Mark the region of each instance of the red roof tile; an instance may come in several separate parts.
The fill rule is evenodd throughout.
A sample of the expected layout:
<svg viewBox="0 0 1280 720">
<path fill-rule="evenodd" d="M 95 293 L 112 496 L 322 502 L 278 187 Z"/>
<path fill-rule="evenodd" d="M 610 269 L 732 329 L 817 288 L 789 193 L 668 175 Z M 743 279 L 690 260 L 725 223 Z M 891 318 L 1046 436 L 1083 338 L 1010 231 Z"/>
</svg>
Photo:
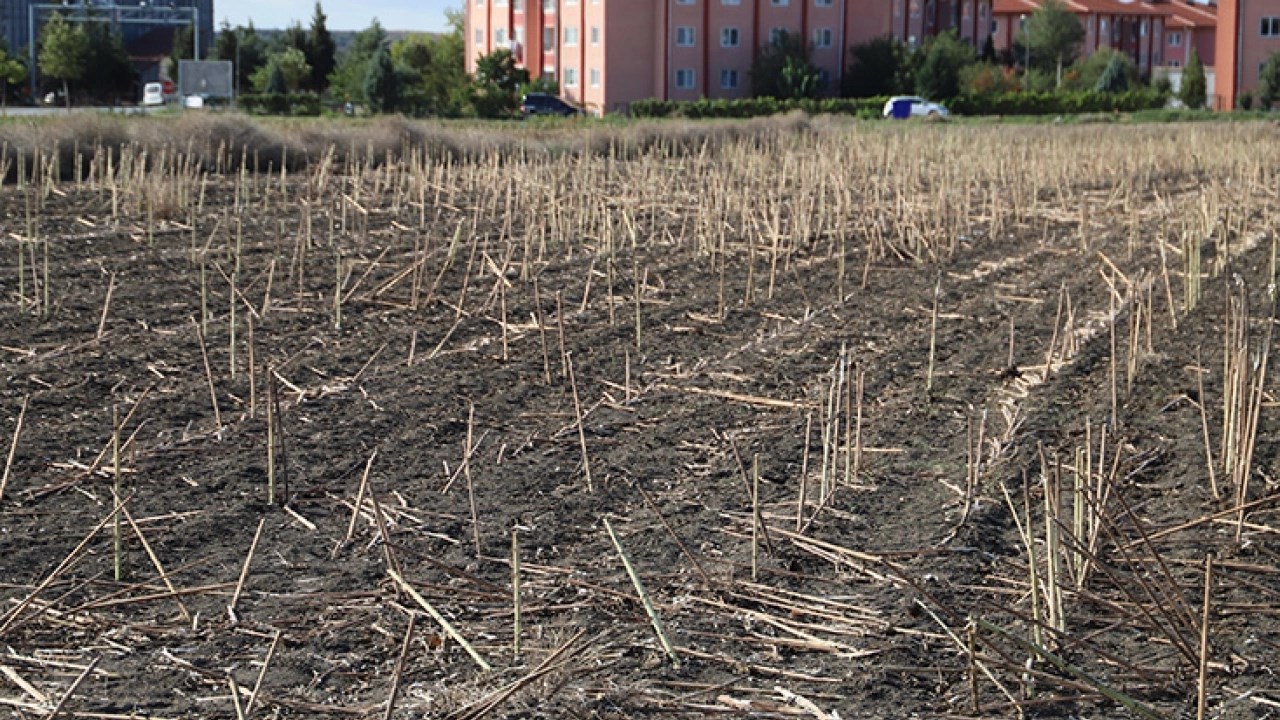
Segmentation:
<svg viewBox="0 0 1280 720">
<path fill-rule="evenodd" d="M 1124 2 L 1120 0 L 1065 0 L 1065 4 L 1070 11 L 1077 14 L 1096 14 L 1142 16 L 1166 16 L 1170 14 L 1171 4 L 1155 4 L 1143 2 Z M 993 4 L 993 14 L 1020 14 L 1033 12 L 1041 6 L 1041 0 L 996 0 Z"/>
<path fill-rule="evenodd" d="M 1167 24 L 1182 27 L 1208 28 L 1216 27 L 1216 6 L 1208 6 L 1189 3 L 1178 0 L 1173 1 L 1164 6 L 1169 10 L 1171 17 Z"/>
</svg>

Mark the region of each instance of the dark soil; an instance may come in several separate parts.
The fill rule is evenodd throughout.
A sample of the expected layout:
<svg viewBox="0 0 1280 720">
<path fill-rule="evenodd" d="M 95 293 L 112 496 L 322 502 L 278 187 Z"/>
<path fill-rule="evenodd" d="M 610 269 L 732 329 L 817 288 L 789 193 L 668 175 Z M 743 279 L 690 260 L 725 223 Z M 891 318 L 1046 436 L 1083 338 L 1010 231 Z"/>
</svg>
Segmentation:
<svg viewBox="0 0 1280 720">
<path fill-rule="evenodd" d="M 862 287 L 863 250 L 849 250 L 846 297 L 837 297 L 837 265 L 824 242 L 781 261 L 770 297 L 768 253 L 733 239 L 719 316 L 720 267 L 678 239 L 682 221 L 648 221 L 654 241 L 608 254 L 595 239 L 547 253 L 521 277 L 518 251 L 483 221 L 447 258 L 456 218 L 436 207 L 419 230 L 416 210 L 373 207 L 367 233 L 319 210 L 304 259 L 297 202 L 266 199 L 242 214 L 232 210 L 233 178 L 214 178 L 195 232 L 175 220 L 111 219 L 110 200 L 94 188 L 69 185 L 47 199 L 37 236 L 48 241 L 50 306 L 39 303 L 44 247 L 27 244 L 21 297 L 16 259 L 25 225 L 23 190 L 0 188 L 0 420 L 5 452 L 24 402 L 29 400 L 0 507 L 0 664 L 0 699 L 15 717 L 43 717 L 90 662 L 98 663 L 62 709 L 86 717 L 236 717 L 231 677 L 242 709 L 262 673 L 251 716 L 380 718 L 398 676 L 397 717 L 819 717 L 809 707 L 846 718 L 989 716 L 1082 717 L 1133 716 L 1106 689 L 1170 718 L 1194 712 L 1205 556 L 1217 555 L 1211 606 L 1208 701 L 1224 717 L 1262 717 L 1274 710 L 1280 627 L 1280 575 L 1274 505 L 1257 504 L 1237 541 L 1234 512 L 1169 535 L 1155 532 L 1232 508 L 1236 491 L 1218 469 L 1219 500 L 1208 486 L 1195 369 L 1202 362 L 1209 434 L 1220 452 L 1225 278 L 1238 274 L 1253 296 L 1253 347 L 1262 347 L 1270 240 L 1241 251 L 1228 271 L 1206 279 L 1201 306 L 1172 327 L 1157 250 L 1134 250 L 1101 212 L 1086 248 L 1074 222 L 1032 219 L 965 240 L 942 264 L 874 260 Z M 1021 523 L 1031 522 L 1045 573 L 1044 475 L 1061 482 L 1068 525 L 1075 466 L 1088 441 L 1105 490 L 1093 570 L 1081 587 L 1064 576 L 1064 634 L 1034 633 Z M 1248 501 L 1274 497 L 1277 436 L 1270 393 L 1264 399 Z M 113 416 L 120 420 L 119 494 L 166 575 L 163 579 L 128 520 L 121 525 L 123 577 L 113 577 Z M 667 659 L 603 522 L 609 519 L 657 609 L 680 664 Z M 831 494 L 819 508 L 825 415 L 834 381 L 840 415 Z M 1115 416 L 1106 255 L 1142 292 L 1119 282 Z M 280 407 L 275 506 L 268 504 L 267 406 L 272 385 Z M 493 668 L 486 672 L 389 573 L 388 562 Z M 520 539 L 523 652 L 513 653 L 512 532 Z M 1141 335 L 1136 377 L 1127 383 L 1128 340 L 1150 294 L 1153 346 Z M 846 467 L 845 438 L 864 372 L 860 458 Z M 191 237 L 206 256 L 208 377 L 200 344 L 201 272 Z M 753 577 L 751 487 L 757 465 L 763 533 Z M 427 247 L 416 309 L 407 275 L 418 241 Z M 926 389 L 935 282 L 940 288 L 932 388 Z M 243 231 L 236 301 L 228 291 L 237 222 Z M 342 262 L 341 324 L 333 316 L 335 262 Z M 807 481 L 802 532 L 795 521 L 801 480 Z M 1055 336 L 1057 372 L 1041 378 Z M 643 281 L 636 334 L 636 267 Z M 332 248 L 322 223 L 339 225 Z M 415 630 L 400 663 L 409 618 Z"/>
</svg>

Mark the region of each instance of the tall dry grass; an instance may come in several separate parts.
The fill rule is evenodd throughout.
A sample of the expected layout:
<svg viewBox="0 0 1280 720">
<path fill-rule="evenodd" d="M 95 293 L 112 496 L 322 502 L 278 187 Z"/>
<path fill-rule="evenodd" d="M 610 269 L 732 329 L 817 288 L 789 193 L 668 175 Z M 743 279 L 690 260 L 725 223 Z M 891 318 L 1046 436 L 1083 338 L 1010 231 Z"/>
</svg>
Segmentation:
<svg viewBox="0 0 1280 720">
<path fill-rule="evenodd" d="M 236 115 L 186 115 L 176 118 L 126 118 L 105 114 L 85 114 L 0 124 L 0 165 L 5 183 L 40 172 L 39 162 L 52 163 L 60 180 L 74 179 L 77 169 L 84 174 L 94 156 L 127 153 L 147 157 L 178 156 L 202 170 L 213 172 L 238 171 L 242 164 L 252 171 L 301 170 L 327 157 L 340 163 L 356 160 L 369 168 L 415 156 L 434 161 L 471 162 L 489 158 L 550 158 L 588 154 L 633 158 L 647 153 L 686 154 L 726 145 L 740 140 L 806 132 L 812 124 L 803 112 L 784 116 L 746 121 L 692 122 L 642 122 L 624 126 L 592 126 L 584 132 L 578 127 L 473 126 L 416 121 L 388 116 L 358 125 L 340 121 L 264 121 Z"/>
</svg>

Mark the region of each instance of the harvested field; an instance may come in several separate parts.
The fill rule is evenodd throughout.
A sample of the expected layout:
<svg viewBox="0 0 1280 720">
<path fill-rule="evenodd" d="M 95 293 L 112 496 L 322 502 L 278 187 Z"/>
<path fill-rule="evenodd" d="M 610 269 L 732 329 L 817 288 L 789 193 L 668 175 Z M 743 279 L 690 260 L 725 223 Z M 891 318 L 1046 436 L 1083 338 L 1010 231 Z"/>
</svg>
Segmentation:
<svg viewBox="0 0 1280 720">
<path fill-rule="evenodd" d="M 1275 383 L 1269 364 L 1275 309 L 1280 149 L 1274 125 L 1010 127 L 861 124 L 797 119 L 711 129 L 557 129 L 471 142 L 468 152 L 441 152 L 430 127 L 391 123 L 369 136 L 254 153 L 255 134 L 143 141 L 130 133 L 47 150 L 14 142 L 0 159 L 0 339 L 0 705 L 14 717 L 849 718 L 956 717 L 1268 717 L 1280 706 L 1280 498 Z"/>
</svg>

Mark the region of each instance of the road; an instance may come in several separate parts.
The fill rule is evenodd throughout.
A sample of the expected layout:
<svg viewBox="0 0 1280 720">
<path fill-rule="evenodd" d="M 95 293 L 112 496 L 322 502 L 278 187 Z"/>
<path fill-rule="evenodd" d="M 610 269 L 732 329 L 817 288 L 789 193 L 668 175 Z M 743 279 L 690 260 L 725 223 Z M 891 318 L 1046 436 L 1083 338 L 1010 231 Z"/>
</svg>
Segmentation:
<svg viewBox="0 0 1280 720">
<path fill-rule="evenodd" d="M 158 106 L 151 107 L 135 106 L 123 106 L 119 107 L 103 106 L 74 106 L 69 109 L 59 106 L 10 106 L 4 110 L 0 110 L 0 117 L 31 117 L 50 116 L 85 113 L 104 113 L 130 115 L 137 115 L 150 114 L 165 108 Z"/>
</svg>

